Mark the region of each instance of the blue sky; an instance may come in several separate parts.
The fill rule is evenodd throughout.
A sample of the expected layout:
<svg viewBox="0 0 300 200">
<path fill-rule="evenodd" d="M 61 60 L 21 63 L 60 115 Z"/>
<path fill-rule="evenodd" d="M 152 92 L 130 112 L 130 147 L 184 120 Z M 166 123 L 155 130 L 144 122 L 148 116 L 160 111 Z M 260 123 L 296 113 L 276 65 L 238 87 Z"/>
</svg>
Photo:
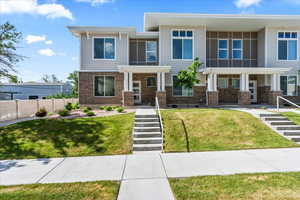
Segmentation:
<svg viewBox="0 0 300 200">
<path fill-rule="evenodd" d="M 209 13 L 232 14 L 295 14 L 300 15 L 300 0 L 0 0 L 0 25 L 9 20 L 17 29 L 23 33 L 23 40 L 19 45 L 18 53 L 27 57 L 26 59 L 18 64 L 19 75 L 23 81 L 40 81 L 42 74 L 56 74 L 61 80 L 65 80 L 69 73 L 79 68 L 78 58 L 79 50 L 79 43 L 77 39 L 68 32 L 66 26 L 70 25 L 117 26 L 127 26 L 136 27 L 138 31 L 143 31 L 143 16 L 144 12 L 168 12 L 191 13 Z"/>
</svg>

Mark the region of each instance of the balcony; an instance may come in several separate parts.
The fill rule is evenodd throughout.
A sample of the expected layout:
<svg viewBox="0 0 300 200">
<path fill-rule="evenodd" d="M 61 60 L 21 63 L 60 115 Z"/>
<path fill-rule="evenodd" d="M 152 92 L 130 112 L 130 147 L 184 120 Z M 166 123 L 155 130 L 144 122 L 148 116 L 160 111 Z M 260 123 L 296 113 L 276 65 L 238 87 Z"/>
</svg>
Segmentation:
<svg viewBox="0 0 300 200">
<path fill-rule="evenodd" d="M 158 65 L 158 40 L 156 39 L 130 39 L 129 54 L 129 64 L 132 65 Z"/>
</svg>

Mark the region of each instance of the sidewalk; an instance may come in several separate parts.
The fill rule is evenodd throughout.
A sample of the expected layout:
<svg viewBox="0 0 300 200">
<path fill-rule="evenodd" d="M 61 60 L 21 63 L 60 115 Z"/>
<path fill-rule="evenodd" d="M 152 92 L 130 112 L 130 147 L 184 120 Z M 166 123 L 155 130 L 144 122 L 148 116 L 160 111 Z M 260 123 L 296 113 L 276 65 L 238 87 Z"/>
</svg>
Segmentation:
<svg viewBox="0 0 300 200">
<path fill-rule="evenodd" d="M 300 148 L 285 148 L 281 149 L 270 149 L 227 151 L 204 152 L 182 153 L 162 153 L 107 156 L 75 157 L 40 159 L 18 160 L 4 160 L 0 161 L 0 185 L 6 185 L 40 183 L 52 183 L 75 182 L 85 181 L 108 180 L 122 181 L 118 199 L 122 200 L 162 199 L 174 199 L 167 178 L 189 177 L 194 176 L 217 175 L 224 175 L 240 173 L 275 172 L 279 172 L 300 171 Z"/>
</svg>

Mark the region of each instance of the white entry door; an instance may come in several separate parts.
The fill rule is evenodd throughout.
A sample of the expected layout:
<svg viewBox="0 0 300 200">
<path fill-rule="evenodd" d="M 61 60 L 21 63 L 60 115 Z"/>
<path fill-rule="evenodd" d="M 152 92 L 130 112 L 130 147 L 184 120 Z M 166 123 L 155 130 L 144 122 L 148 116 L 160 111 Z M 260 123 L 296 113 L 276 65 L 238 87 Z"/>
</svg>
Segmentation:
<svg viewBox="0 0 300 200">
<path fill-rule="evenodd" d="M 257 103 L 257 81 L 253 80 L 251 80 L 249 81 L 249 85 L 250 97 L 251 103 Z"/>
<path fill-rule="evenodd" d="M 141 103 L 141 82 L 139 81 L 133 81 L 133 87 L 134 99 L 134 103 L 139 104 Z"/>
</svg>

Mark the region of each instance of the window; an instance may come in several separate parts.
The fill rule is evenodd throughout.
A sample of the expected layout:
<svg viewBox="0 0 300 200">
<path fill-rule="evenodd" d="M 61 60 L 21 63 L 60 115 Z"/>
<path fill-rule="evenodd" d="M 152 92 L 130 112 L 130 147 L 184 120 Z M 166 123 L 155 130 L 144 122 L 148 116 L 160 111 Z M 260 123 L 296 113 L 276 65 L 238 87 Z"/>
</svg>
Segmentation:
<svg viewBox="0 0 300 200">
<path fill-rule="evenodd" d="M 157 42 L 155 41 L 146 41 L 146 62 L 156 62 L 157 60 Z"/>
<path fill-rule="evenodd" d="M 32 100 L 33 99 L 38 99 L 38 96 L 28 96 L 28 99 Z"/>
<path fill-rule="evenodd" d="M 237 89 L 241 88 L 240 87 L 240 80 L 237 78 L 233 78 L 232 81 L 232 88 Z"/>
<path fill-rule="evenodd" d="M 178 83 L 177 76 L 173 76 L 173 96 L 193 96 L 193 89 L 191 88 L 186 88 L 182 86 L 178 85 Z"/>
<path fill-rule="evenodd" d="M 96 76 L 94 82 L 94 95 L 97 96 L 115 96 L 115 78 L 112 76 Z"/>
<path fill-rule="evenodd" d="M 280 79 L 280 88 L 285 96 L 297 96 L 297 76 L 295 75 L 291 75 L 293 76 L 281 76 Z"/>
<path fill-rule="evenodd" d="M 183 30 L 176 30 L 172 31 L 172 51 L 173 53 L 172 58 L 175 59 L 192 59 L 193 57 L 193 31 L 187 30 L 189 31 Z"/>
<path fill-rule="evenodd" d="M 228 88 L 228 79 L 226 78 L 218 78 L 218 88 Z"/>
<path fill-rule="evenodd" d="M 297 60 L 298 58 L 297 54 L 298 54 L 297 49 L 298 37 L 298 33 L 296 32 L 278 32 L 278 60 Z"/>
<path fill-rule="evenodd" d="M 232 58 L 238 60 L 242 59 L 243 55 L 242 57 L 242 40 L 237 39 L 233 39 L 235 40 L 232 40 Z"/>
<path fill-rule="evenodd" d="M 222 39 L 221 38 L 218 42 L 218 58 L 221 59 L 227 59 L 228 57 L 228 40 Z"/>
<path fill-rule="evenodd" d="M 115 59 L 115 39 L 113 38 L 94 38 L 94 59 Z"/>
<path fill-rule="evenodd" d="M 147 87 L 156 87 L 156 78 L 154 77 L 147 77 Z"/>
</svg>

